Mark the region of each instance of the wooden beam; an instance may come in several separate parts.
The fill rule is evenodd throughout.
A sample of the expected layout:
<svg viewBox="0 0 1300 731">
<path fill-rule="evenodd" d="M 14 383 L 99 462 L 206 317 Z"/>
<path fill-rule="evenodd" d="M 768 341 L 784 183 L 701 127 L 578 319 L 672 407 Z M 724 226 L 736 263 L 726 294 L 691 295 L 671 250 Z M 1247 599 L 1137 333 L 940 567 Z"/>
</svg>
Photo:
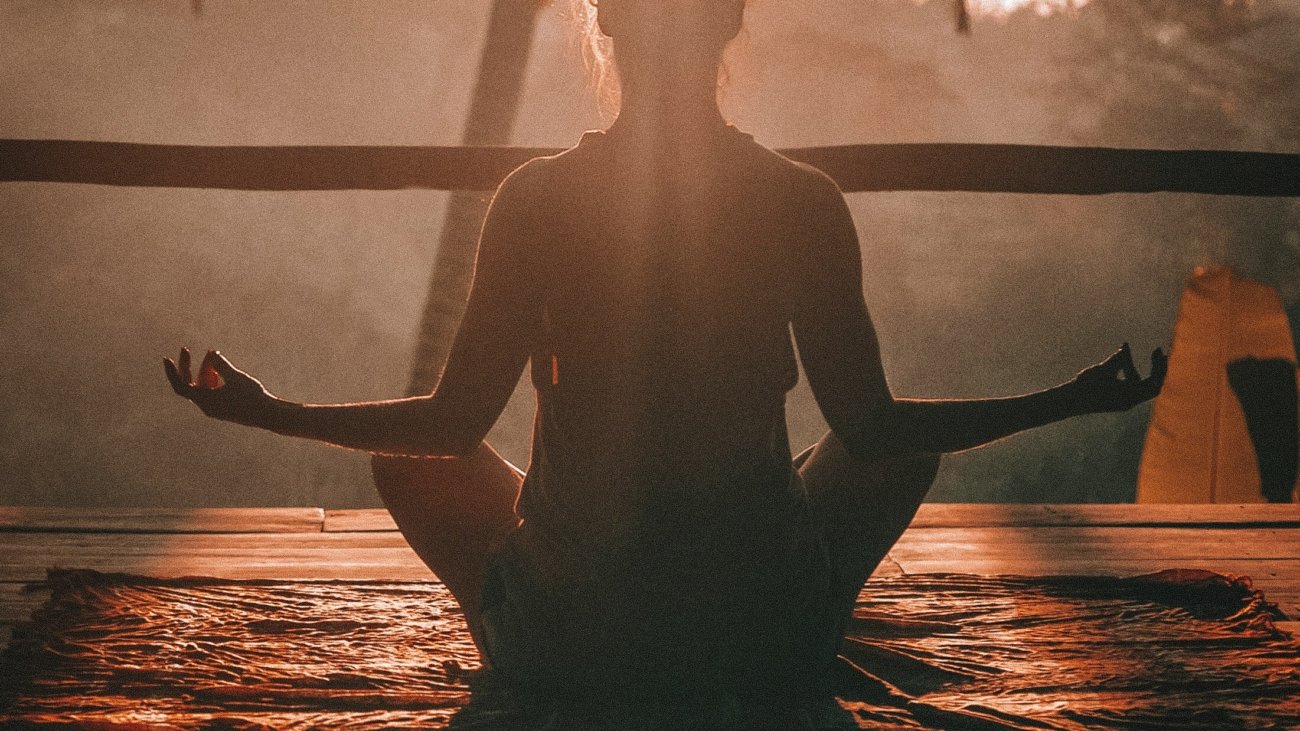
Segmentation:
<svg viewBox="0 0 1300 731">
<path fill-rule="evenodd" d="M 322 532 L 325 511 L 319 508 L 94 508 L 22 507 L 0 506 L 0 532 L 21 531 L 107 533 L 243 533 Z"/>
<path fill-rule="evenodd" d="M 1300 505 L 1274 504 L 1227 505 L 1223 504 L 1024 504 L 927 503 L 922 505 L 911 525 L 915 528 L 1025 526 L 1054 526 L 1209 527 L 1239 528 L 1258 527 L 1300 527 Z"/>
<path fill-rule="evenodd" d="M 164 145 L 87 141 L 0 139 L 0 182 L 59 182 L 141 187 L 167 187 L 275 191 L 432 189 L 441 190 L 491 190 L 512 170 L 530 158 L 558 152 L 556 148 L 343 146 L 241 147 Z M 891 191 L 950 191 L 1092 195 L 1096 194 L 1170 192 L 1250 196 L 1300 197 L 1300 154 L 1222 151 L 1184 151 L 984 144 L 885 144 L 786 149 L 783 154 L 823 169 L 846 192 Z"/>
<path fill-rule="evenodd" d="M 1250 577 L 1255 587 L 1270 595 L 1274 588 L 1289 589 L 1300 583 L 1300 561 L 1264 559 L 1184 559 L 1173 561 L 1156 558 L 1116 558 L 1100 559 L 1088 557 L 1073 559 L 1068 557 L 1012 558 L 984 557 L 962 557 L 915 559 L 897 557 L 896 562 L 905 574 L 948 573 L 984 575 L 1049 576 L 1075 575 L 1134 576 L 1170 569 L 1192 569 Z"/>
<path fill-rule="evenodd" d="M 326 510 L 323 527 L 323 532 L 353 532 L 396 531 L 397 527 L 388 511 L 382 507 L 375 509 L 344 509 Z"/>
<path fill-rule="evenodd" d="M 172 577 L 192 575 L 228 578 L 335 579 L 387 578 L 402 580 L 431 580 L 433 576 L 398 533 L 349 534 L 297 533 L 255 534 L 122 534 L 13 532 L 0 534 L 0 581 L 43 581 L 47 568 L 86 568 L 101 571 Z"/>
<path fill-rule="evenodd" d="M 1015 527 L 909 528 L 891 551 L 897 560 L 959 560 L 972 557 L 996 559 L 1106 560 L 1117 559 L 1151 560 L 1175 564 L 1186 561 L 1211 561 L 1238 559 L 1293 561 L 1300 567 L 1296 546 L 1300 544 L 1300 528 L 1259 528 L 1117 527 L 1111 526 L 1043 527 Z"/>
<path fill-rule="evenodd" d="M 922 505 L 911 525 L 912 528 L 1029 526 L 1221 527 L 1226 528 L 1276 527 L 1300 527 L 1300 505 L 1253 504 L 1249 505 L 1146 505 L 1124 504 L 1016 504 L 928 503 Z M 396 527 L 386 509 L 326 510 L 324 531 L 394 531 Z"/>
<path fill-rule="evenodd" d="M 357 533 L 202 535 L 195 534 L 159 535 L 138 534 L 120 535 L 33 532 L 0 534 L 0 588 L 17 586 L 3 582 L 43 581 L 49 568 L 86 568 L 100 571 L 164 577 L 205 576 L 222 578 L 435 580 L 434 576 L 397 533 Z M 893 564 L 882 566 L 879 575 L 897 575 L 897 568 Z M 10 602 L 21 609 L 26 605 L 17 596 Z"/>
</svg>

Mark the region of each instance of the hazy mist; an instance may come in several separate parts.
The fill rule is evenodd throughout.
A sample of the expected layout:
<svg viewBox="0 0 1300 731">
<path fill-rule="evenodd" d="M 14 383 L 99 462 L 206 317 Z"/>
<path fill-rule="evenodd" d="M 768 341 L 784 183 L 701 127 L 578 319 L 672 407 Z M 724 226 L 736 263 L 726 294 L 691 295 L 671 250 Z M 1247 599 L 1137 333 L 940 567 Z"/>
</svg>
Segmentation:
<svg viewBox="0 0 1300 731">
<path fill-rule="evenodd" d="M 405 386 L 447 196 L 436 192 L 259 193 L 0 183 L 0 485 L 0 505 L 377 505 L 366 456 L 210 421 L 169 391 L 159 361 L 182 346 L 219 349 L 281 396 L 311 403 L 397 397 Z M 724 106 L 731 121 L 771 147 L 865 142 L 996 142 L 1300 151 L 1300 0 L 1262 0 L 1225 7 L 1213 0 L 1096 0 L 1072 13 L 977 17 L 970 37 L 955 34 L 950 3 L 901 0 L 753 0 L 746 32 L 730 59 Z M 491 0 L 247 1 L 229 0 L 0 0 L 0 137 L 204 144 L 457 144 Z M 1197 263 L 1225 262 L 1278 287 L 1296 322 L 1300 297 L 1300 202 L 1177 195 L 1081 197 L 893 193 L 849 196 L 862 241 L 866 288 L 893 388 L 908 396 L 1003 396 L 1055 385 L 1129 339 L 1140 354 L 1169 341 L 1182 282 Z M 945 460 L 933 500 L 1079 502 L 1132 500 L 1148 407 L 1122 415 L 1080 418 Z M 603 126 L 560 2 L 542 15 L 515 144 L 570 146 L 583 130 Z M 532 395 L 519 391 L 489 440 L 520 465 L 526 462 Z M 803 383 L 788 401 L 793 447 L 802 448 L 825 430 Z"/>
</svg>

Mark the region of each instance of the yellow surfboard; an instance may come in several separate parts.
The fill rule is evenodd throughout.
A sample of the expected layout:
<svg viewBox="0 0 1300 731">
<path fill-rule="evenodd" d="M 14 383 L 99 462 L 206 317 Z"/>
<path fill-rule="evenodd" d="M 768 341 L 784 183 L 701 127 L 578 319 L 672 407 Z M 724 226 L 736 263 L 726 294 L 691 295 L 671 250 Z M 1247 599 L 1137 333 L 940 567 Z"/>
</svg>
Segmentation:
<svg viewBox="0 0 1300 731">
<path fill-rule="evenodd" d="M 1198 268 L 1189 280 L 1181 298 L 1166 382 L 1154 405 L 1139 471 L 1137 498 L 1138 503 L 1264 503 L 1256 457 L 1241 405 L 1228 380 L 1227 364 L 1249 358 L 1296 362 L 1296 353 L 1287 317 L 1275 289 L 1267 285 L 1241 277 L 1226 266 Z"/>
</svg>

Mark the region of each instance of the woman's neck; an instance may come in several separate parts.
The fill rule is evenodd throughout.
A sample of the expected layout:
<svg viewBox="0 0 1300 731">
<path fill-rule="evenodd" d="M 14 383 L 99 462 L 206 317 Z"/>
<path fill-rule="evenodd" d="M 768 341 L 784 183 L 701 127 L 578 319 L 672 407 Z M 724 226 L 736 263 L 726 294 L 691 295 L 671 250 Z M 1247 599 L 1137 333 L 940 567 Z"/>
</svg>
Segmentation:
<svg viewBox="0 0 1300 731">
<path fill-rule="evenodd" d="M 624 138 L 645 142 L 659 148 L 681 144 L 691 144 L 716 137 L 729 127 L 718 107 L 716 82 L 713 78 L 670 82 L 660 78 L 639 80 L 634 77 L 624 81 L 619 115 L 609 129 L 610 134 Z"/>
</svg>

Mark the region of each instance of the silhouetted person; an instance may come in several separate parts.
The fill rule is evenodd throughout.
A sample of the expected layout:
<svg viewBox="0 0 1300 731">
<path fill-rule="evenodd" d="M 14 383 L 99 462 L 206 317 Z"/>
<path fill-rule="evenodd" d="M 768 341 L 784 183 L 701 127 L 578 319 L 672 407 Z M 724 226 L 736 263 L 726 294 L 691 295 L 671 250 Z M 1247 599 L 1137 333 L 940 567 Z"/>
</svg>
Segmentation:
<svg viewBox="0 0 1300 731">
<path fill-rule="evenodd" d="M 588 132 L 573 150 L 521 166 L 498 189 L 482 231 L 472 294 L 441 381 L 431 395 L 376 403 L 302 405 L 277 398 L 212 352 L 192 384 L 187 352 L 166 368 L 175 389 L 212 417 L 372 452 L 378 491 L 412 547 L 457 596 L 487 662 L 513 682 L 548 693 L 627 692 L 673 696 L 800 693 L 827 672 L 862 584 L 908 525 L 935 476 L 941 453 L 970 449 L 1026 429 L 1085 413 L 1125 410 L 1156 395 L 1164 375 L 1164 355 L 1156 350 L 1151 378 L 1139 378 L 1127 346 L 1066 384 L 1021 397 L 963 401 L 914 401 L 891 396 L 864 299 L 858 238 L 843 196 L 828 176 L 767 150 L 724 121 L 715 102 L 720 56 L 742 26 L 744 0 L 599 0 L 599 28 L 613 39 L 623 96 L 620 116 L 606 132 Z M 538 394 L 533 449 L 527 474 L 520 474 L 483 443 L 527 363 Z M 830 433 L 792 462 L 783 399 L 798 377 L 791 334 Z"/>
</svg>

